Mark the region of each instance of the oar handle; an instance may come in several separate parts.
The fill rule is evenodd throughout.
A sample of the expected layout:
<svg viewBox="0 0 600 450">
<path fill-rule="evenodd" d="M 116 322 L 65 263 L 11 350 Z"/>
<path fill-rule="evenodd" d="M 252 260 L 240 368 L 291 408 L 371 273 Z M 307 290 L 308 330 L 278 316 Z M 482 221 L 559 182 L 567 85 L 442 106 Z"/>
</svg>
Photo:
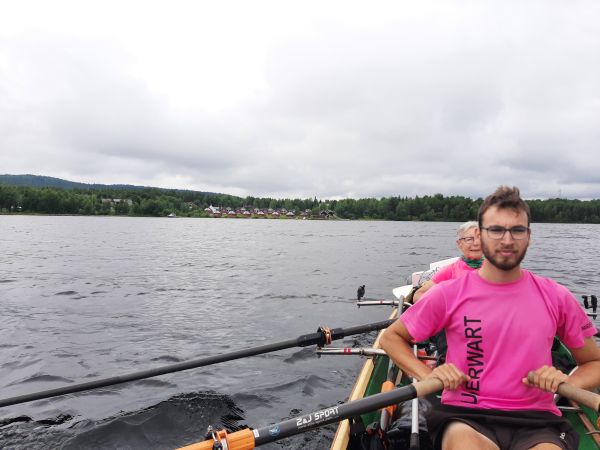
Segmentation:
<svg viewBox="0 0 600 450">
<path fill-rule="evenodd" d="M 436 378 L 428 378 L 423 380 L 412 383 L 417 393 L 416 397 L 421 397 L 429 395 L 442 390 L 443 388 L 443 383 L 440 379 Z"/>
<path fill-rule="evenodd" d="M 596 412 L 600 412 L 600 395 L 590 391 L 576 387 L 570 384 L 565 382 L 560 384 L 557 391 L 558 394 L 564 397 L 572 400 L 579 404 L 585 405 L 591 408 Z"/>
<path fill-rule="evenodd" d="M 231 433 L 219 432 L 216 437 L 221 439 L 225 438 L 229 448 L 233 450 L 251 450 L 255 448 L 255 440 L 253 432 L 251 429 L 244 429 L 239 431 Z M 213 450 L 215 442 L 214 440 L 207 440 L 176 449 L 179 450 Z"/>
<path fill-rule="evenodd" d="M 584 405 L 591 408 L 595 411 L 600 412 L 600 395 L 596 393 L 577 387 L 567 382 L 564 382 L 558 385 L 557 393 L 563 397 L 567 398 L 574 401 L 579 404 Z M 533 372 L 529 372 L 528 377 L 529 382 L 533 382 L 535 376 Z"/>
</svg>

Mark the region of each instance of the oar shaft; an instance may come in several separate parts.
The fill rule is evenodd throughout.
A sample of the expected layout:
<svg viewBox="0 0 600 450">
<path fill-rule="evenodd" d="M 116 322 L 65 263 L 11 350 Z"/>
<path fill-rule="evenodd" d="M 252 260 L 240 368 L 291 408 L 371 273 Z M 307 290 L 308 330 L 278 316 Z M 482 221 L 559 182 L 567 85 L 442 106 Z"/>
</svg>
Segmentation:
<svg viewBox="0 0 600 450">
<path fill-rule="evenodd" d="M 409 450 L 419 450 L 420 445 L 419 438 L 419 400 L 416 396 L 412 401 L 411 416 L 411 428 L 410 445 Z M 418 358 L 418 348 L 416 344 L 414 344 L 413 349 L 414 356 Z M 417 379 L 413 377 L 412 380 L 414 383 Z"/>
<path fill-rule="evenodd" d="M 383 349 L 377 348 L 350 348 L 346 347 L 342 348 L 329 348 L 318 348 L 316 351 L 317 354 L 322 355 L 342 355 L 349 356 L 347 355 L 370 356 L 383 356 L 387 355 Z"/>
<path fill-rule="evenodd" d="M 442 389 L 442 382 L 435 378 L 431 378 L 387 392 L 373 395 L 362 399 L 327 408 L 265 427 L 252 430 L 251 432 L 254 437 L 254 446 L 249 446 L 247 439 L 249 434 L 248 430 L 244 430 L 230 434 L 227 438 L 229 450 L 248 450 L 258 446 L 272 442 L 351 417 L 359 415 L 390 405 L 433 393 Z M 212 450 L 213 441 L 209 440 L 181 448 L 180 450 Z M 234 446 L 234 442 L 244 442 L 238 446 Z"/>
<path fill-rule="evenodd" d="M 153 377 L 161 375 L 210 365 L 279 350 L 289 348 L 297 345 L 297 341 L 294 339 L 275 344 L 267 345 L 199 359 L 183 362 L 146 370 L 73 385 L 4 399 L 0 400 L 0 407 L 12 405 L 47 398 L 90 390 L 109 386 Z"/>
<path fill-rule="evenodd" d="M 569 399 L 574 401 L 579 404 L 587 406 L 591 408 L 595 411 L 600 413 L 600 395 L 596 394 L 596 393 L 579 388 L 567 383 L 561 383 L 558 388 L 557 393 L 562 396 Z"/>
<path fill-rule="evenodd" d="M 7 398 L 0 400 L 0 407 L 8 406 L 21 403 L 68 394 L 139 380 L 190 369 L 197 368 L 219 363 L 295 347 L 302 347 L 312 345 L 326 345 L 326 340 L 323 331 L 319 331 L 280 342 L 208 357 L 137 372 L 49 390 Z M 385 321 L 345 328 L 331 329 L 330 334 L 331 340 L 336 340 L 344 337 L 386 328 L 395 321 L 387 320 Z"/>
<path fill-rule="evenodd" d="M 382 305 L 397 306 L 399 305 L 399 301 L 395 300 L 366 300 L 364 301 L 359 301 L 356 303 L 358 307 L 363 306 L 375 306 Z"/>
<path fill-rule="evenodd" d="M 598 394 L 572 385 L 567 382 L 564 382 L 558 385 L 557 393 L 561 396 L 574 401 L 579 404 L 592 408 L 595 411 L 600 413 L 600 395 Z M 533 382 L 535 375 L 533 372 L 529 372 L 528 377 L 529 381 Z"/>
<path fill-rule="evenodd" d="M 320 355 L 332 355 L 355 356 L 386 356 L 387 354 L 384 349 L 378 348 L 364 348 L 342 347 L 344 348 L 336 347 L 326 347 L 322 348 L 317 348 L 316 353 Z M 417 355 L 418 360 L 426 360 L 435 361 L 438 359 L 436 357 L 427 355 Z"/>
</svg>

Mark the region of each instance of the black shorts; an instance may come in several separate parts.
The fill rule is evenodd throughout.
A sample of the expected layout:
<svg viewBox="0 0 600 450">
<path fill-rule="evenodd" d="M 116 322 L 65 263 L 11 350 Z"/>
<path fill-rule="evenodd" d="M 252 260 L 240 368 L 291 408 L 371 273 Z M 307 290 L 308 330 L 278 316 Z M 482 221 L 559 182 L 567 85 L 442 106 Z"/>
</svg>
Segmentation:
<svg viewBox="0 0 600 450">
<path fill-rule="evenodd" d="M 440 405 L 431 410 L 427 418 L 429 430 L 433 440 L 435 449 L 441 449 L 442 436 L 445 428 L 450 422 L 459 421 L 468 425 L 491 440 L 502 450 L 517 450 L 528 449 L 535 445 L 542 443 L 552 443 L 566 450 L 578 450 L 579 436 L 567 419 L 545 411 L 502 411 L 483 409 L 466 408 L 447 405 Z"/>
</svg>

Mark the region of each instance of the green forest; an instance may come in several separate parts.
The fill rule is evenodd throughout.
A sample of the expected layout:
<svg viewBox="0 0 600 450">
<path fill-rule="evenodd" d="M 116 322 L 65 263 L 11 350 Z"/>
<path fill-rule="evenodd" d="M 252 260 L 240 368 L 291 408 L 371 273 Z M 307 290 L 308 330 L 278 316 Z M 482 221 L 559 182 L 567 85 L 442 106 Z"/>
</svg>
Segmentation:
<svg viewBox="0 0 600 450">
<path fill-rule="evenodd" d="M 444 196 L 440 194 L 412 198 L 400 196 L 394 197 L 334 200 L 302 199 L 281 199 L 250 197 L 239 197 L 222 194 L 153 188 L 127 189 L 106 188 L 102 189 L 67 189 L 51 187 L 25 187 L 0 184 L 0 212 L 7 214 L 129 215 L 162 217 L 172 214 L 182 217 L 207 217 L 211 215 L 204 210 L 210 205 L 222 207 L 254 209 L 279 209 L 284 208 L 288 211 L 310 211 L 307 217 L 323 217 L 322 211 L 330 211 L 329 217 L 354 220 L 365 219 L 409 221 L 463 221 L 475 219 L 477 211 L 482 199 L 472 199 L 460 196 Z M 576 223 L 600 223 L 600 200 L 582 201 L 556 198 L 543 200 L 528 200 L 534 222 Z"/>
</svg>

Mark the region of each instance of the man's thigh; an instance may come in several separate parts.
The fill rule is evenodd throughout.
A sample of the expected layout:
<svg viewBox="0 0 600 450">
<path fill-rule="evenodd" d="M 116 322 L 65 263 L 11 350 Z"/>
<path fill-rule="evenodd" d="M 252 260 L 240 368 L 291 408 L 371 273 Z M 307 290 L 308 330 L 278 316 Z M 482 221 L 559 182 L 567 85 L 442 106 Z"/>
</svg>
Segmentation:
<svg viewBox="0 0 600 450">
<path fill-rule="evenodd" d="M 491 433 L 483 427 L 477 426 L 477 424 L 463 422 L 457 420 L 449 423 L 444 429 L 441 441 L 441 446 L 442 450 L 456 450 L 460 449 L 469 450 L 499 450 L 500 448 Z"/>
</svg>

